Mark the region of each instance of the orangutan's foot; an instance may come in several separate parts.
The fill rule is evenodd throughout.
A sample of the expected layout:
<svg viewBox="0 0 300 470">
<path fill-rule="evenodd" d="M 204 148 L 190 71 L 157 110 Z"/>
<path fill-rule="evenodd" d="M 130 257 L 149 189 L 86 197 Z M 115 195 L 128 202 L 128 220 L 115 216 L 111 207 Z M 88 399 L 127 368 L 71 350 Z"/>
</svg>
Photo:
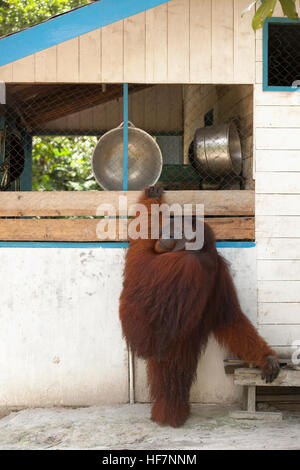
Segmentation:
<svg viewBox="0 0 300 470">
<path fill-rule="evenodd" d="M 151 419 L 160 425 L 166 426 L 179 427 L 183 425 L 187 419 L 190 413 L 190 407 L 188 403 L 176 404 L 170 404 L 163 400 L 158 400 L 152 405 Z"/>
</svg>

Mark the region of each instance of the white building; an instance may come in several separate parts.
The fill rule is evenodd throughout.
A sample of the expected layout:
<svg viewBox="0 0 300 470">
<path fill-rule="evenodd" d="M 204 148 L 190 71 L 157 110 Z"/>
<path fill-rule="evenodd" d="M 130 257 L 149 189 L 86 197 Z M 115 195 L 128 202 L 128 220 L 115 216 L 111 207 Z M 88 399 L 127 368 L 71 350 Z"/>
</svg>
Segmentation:
<svg viewBox="0 0 300 470">
<path fill-rule="evenodd" d="M 283 19 L 280 7 L 260 31 L 254 33 L 251 27 L 252 14 L 240 15 L 250 0 L 145 0 L 138 2 L 102 0 L 64 14 L 0 40 L 0 80 L 6 84 L 6 109 L 13 110 L 23 136 L 25 162 L 20 181 L 20 191 L 0 191 L 0 241 L 1 325 L 0 354 L 0 406 L 88 405 L 98 403 L 125 403 L 134 388 L 136 401 L 147 401 L 147 393 L 144 363 L 134 361 L 134 373 L 129 373 L 128 351 L 122 339 L 118 316 L 118 298 L 121 288 L 125 248 L 124 240 L 99 242 L 96 235 L 96 219 L 49 219 L 49 217 L 94 216 L 100 202 L 116 203 L 119 192 L 31 192 L 31 142 L 34 135 L 101 134 L 123 122 L 123 83 L 129 83 L 129 119 L 137 126 L 155 135 L 162 149 L 171 145 L 173 154 L 166 163 L 188 165 L 188 148 L 196 129 L 204 125 L 207 114 L 213 111 L 214 125 L 238 118 L 242 145 L 243 166 L 241 187 L 206 191 L 195 184 L 174 186 L 166 195 L 170 201 L 205 203 L 206 213 L 221 243 L 218 248 L 230 260 L 243 309 L 282 358 L 290 358 L 294 341 L 300 340 L 300 95 L 290 82 L 300 79 L 299 64 L 289 71 L 285 62 L 274 64 L 270 58 L 279 29 L 285 26 L 287 34 L 300 39 L 300 22 Z M 240 394 L 224 371 L 222 350 L 212 341 L 199 365 L 198 379 L 192 390 L 192 402 L 231 402 Z M 0 131 L 7 125 L 4 110 L 0 116 Z M 286 54 L 295 55 L 291 39 Z M 130 198 L 136 202 L 138 194 L 131 191 Z"/>
</svg>

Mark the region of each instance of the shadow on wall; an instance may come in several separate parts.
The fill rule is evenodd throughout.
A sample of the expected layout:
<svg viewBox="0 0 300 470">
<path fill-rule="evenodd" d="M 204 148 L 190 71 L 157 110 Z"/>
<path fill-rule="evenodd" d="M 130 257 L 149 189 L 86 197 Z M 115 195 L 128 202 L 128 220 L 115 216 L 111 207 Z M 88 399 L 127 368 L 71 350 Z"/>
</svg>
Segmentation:
<svg viewBox="0 0 300 470">
<path fill-rule="evenodd" d="M 223 360 L 227 355 L 226 351 L 220 347 L 213 336 L 209 340 L 206 350 L 199 361 L 197 372 L 197 379 L 191 390 L 190 401 L 197 403 L 215 403 L 230 404 L 242 401 L 242 387 L 234 386 L 233 381 L 233 375 L 226 375 L 223 363 Z M 149 400 L 145 362 L 141 360 L 135 360 L 135 400 L 138 402 L 149 402 Z"/>
</svg>

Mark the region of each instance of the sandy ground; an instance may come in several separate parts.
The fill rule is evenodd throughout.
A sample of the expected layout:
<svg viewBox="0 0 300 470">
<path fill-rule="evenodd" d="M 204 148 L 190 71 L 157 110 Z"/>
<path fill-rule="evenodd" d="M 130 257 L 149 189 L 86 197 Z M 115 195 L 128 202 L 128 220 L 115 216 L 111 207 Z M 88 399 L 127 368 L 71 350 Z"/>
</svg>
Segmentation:
<svg viewBox="0 0 300 470">
<path fill-rule="evenodd" d="M 182 428 L 176 429 L 159 426 L 149 420 L 150 405 L 141 404 L 129 405 L 76 408 L 28 409 L 17 412 L 12 412 L 0 420 L 0 449 L 146 449 L 150 450 L 159 449 L 300 449 L 300 413 L 294 412 L 284 413 L 282 422 L 266 422 L 245 420 L 241 421 L 234 420 L 228 416 L 228 408 L 223 408 L 219 406 L 196 405 L 192 406 L 192 416 Z"/>
</svg>

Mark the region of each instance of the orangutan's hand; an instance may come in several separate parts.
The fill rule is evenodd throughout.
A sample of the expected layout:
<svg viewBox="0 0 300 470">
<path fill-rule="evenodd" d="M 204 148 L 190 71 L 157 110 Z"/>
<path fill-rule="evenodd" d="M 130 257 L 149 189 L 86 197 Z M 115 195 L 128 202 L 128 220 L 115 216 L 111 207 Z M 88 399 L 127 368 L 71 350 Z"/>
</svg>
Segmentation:
<svg viewBox="0 0 300 470">
<path fill-rule="evenodd" d="M 148 198 L 159 200 L 160 199 L 163 192 L 163 188 L 158 185 L 154 185 L 156 186 L 150 186 L 145 188 L 145 193 Z"/>
<path fill-rule="evenodd" d="M 270 355 L 271 356 L 267 356 L 266 361 L 267 359 L 267 363 L 262 370 L 262 376 L 261 376 L 264 381 L 265 378 L 266 382 L 266 383 L 270 383 L 277 378 L 278 375 L 280 371 L 280 366 L 278 360 L 276 356 Z"/>
</svg>

